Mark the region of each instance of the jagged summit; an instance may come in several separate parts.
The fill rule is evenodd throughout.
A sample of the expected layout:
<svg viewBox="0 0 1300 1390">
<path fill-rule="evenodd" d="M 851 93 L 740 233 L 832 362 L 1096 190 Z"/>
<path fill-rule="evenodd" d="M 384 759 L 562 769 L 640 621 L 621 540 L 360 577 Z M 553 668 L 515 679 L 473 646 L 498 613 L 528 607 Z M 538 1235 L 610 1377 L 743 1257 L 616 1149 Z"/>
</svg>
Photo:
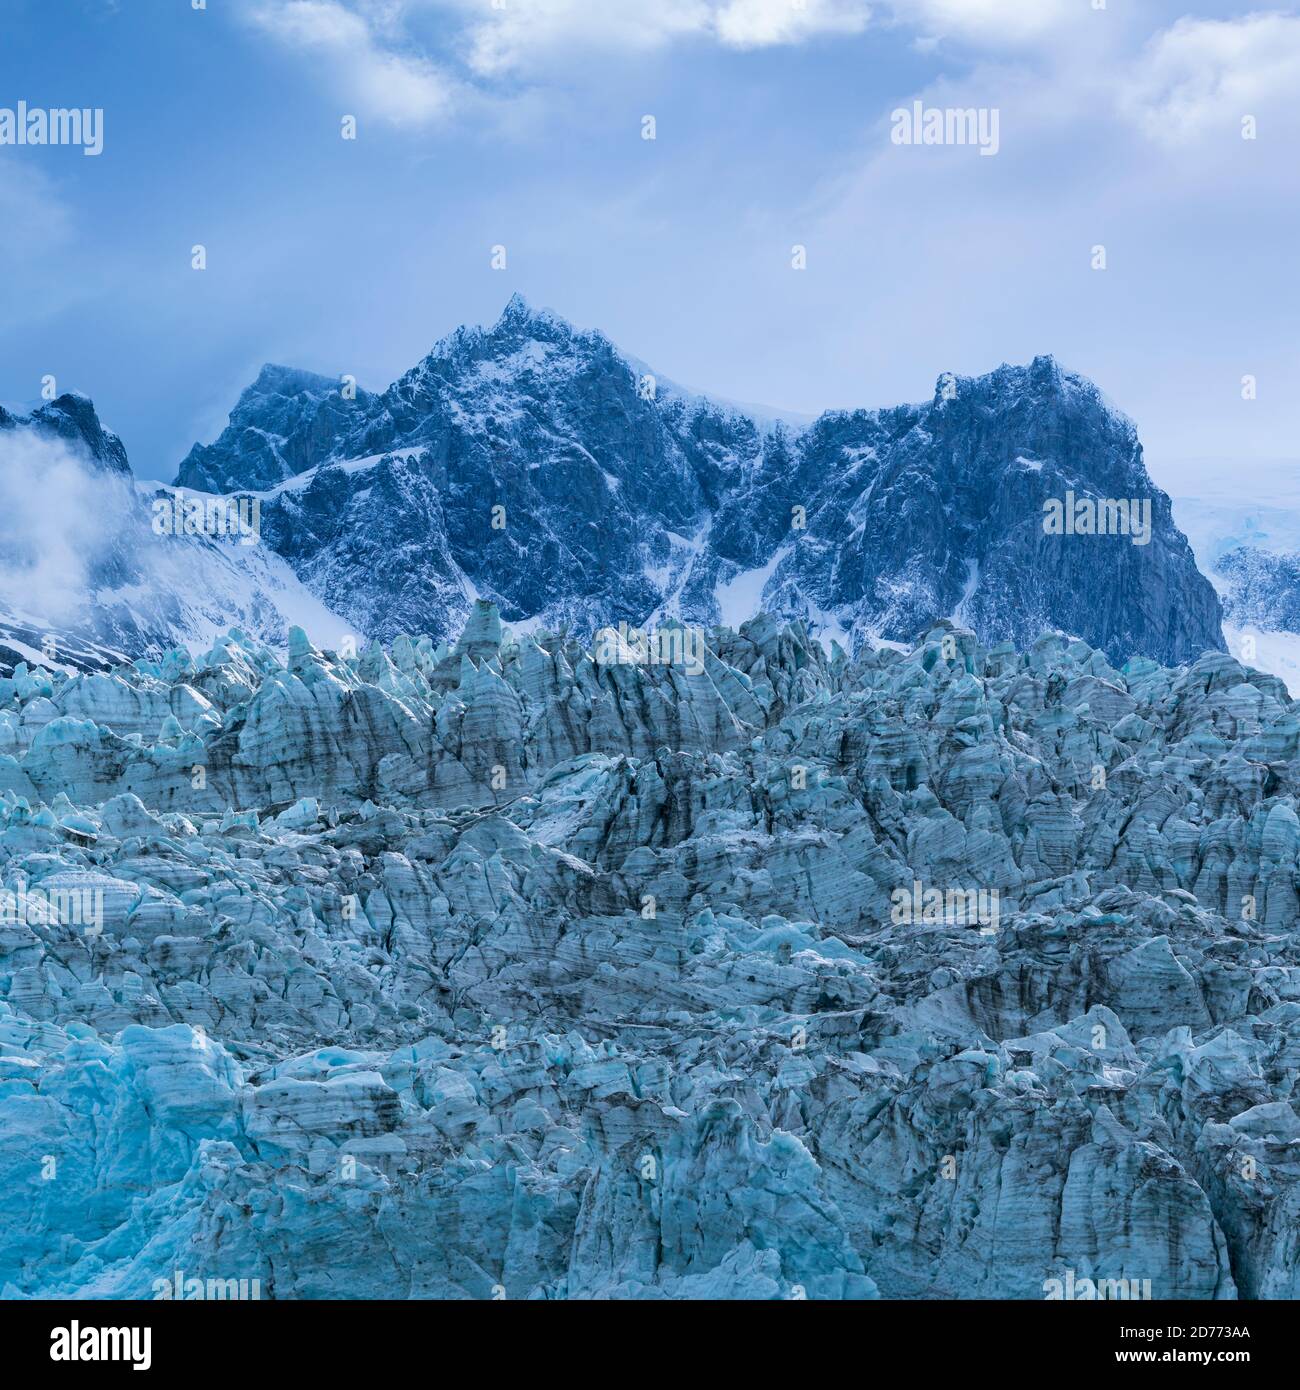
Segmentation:
<svg viewBox="0 0 1300 1390">
<path fill-rule="evenodd" d="M 294 368 L 268 362 L 244 391 L 231 412 L 228 425 L 211 445 L 195 444 L 178 470 L 176 485 L 214 493 L 271 488 L 312 466 L 316 446 L 348 418 L 353 401 L 343 397 L 341 380 Z M 369 393 L 357 388 L 356 400 L 370 400 Z"/>
<path fill-rule="evenodd" d="M 67 391 L 26 415 L 15 415 L 0 407 L 0 446 L 5 431 L 29 429 L 43 436 L 61 438 L 97 470 L 130 477 L 131 472 L 124 446 L 118 436 L 102 425 L 90 397 L 78 391 Z"/>
<path fill-rule="evenodd" d="M 520 291 L 514 291 L 505 305 L 499 319 L 502 322 L 529 317 L 533 312 L 525 296 Z"/>
<path fill-rule="evenodd" d="M 177 485 L 210 493 L 255 492 L 263 505 L 261 540 L 329 612 L 366 638 L 425 631 L 437 639 L 458 629 L 477 597 L 497 602 L 506 623 L 591 633 L 617 624 L 742 622 L 763 607 L 852 652 L 868 642 L 905 642 L 931 622 L 952 616 L 987 641 L 1031 645 L 1044 630 L 1077 634 L 1120 662 L 1135 654 L 1178 663 L 1224 647 L 1218 601 L 1173 522 L 1168 498 L 1148 478 L 1135 426 L 1091 382 L 1045 355 L 980 376 L 941 375 L 933 399 L 920 404 L 828 413 L 793 429 L 682 389 L 609 342 L 513 295 L 492 327 L 458 329 L 384 392 L 350 391 L 329 377 L 268 362 L 240 397 L 215 442 L 195 445 L 177 472 Z M 100 426 L 89 399 L 69 393 L 25 418 L 0 413 L 0 432 L 21 428 L 73 438 L 103 468 L 129 473 L 122 442 Z M 1081 497 L 1088 507 L 1141 511 L 1142 535 L 1047 530 L 1044 511 Z"/>
<path fill-rule="evenodd" d="M 547 308 L 534 309 L 522 293 L 516 291 L 510 297 L 493 327 L 493 333 L 504 330 L 515 331 L 525 326 L 559 329 L 570 334 L 578 332 L 574 325 L 562 316 Z"/>
<path fill-rule="evenodd" d="M 269 362 L 263 365 L 253 383 L 243 392 L 244 397 L 275 395 L 291 396 L 308 393 L 325 394 L 338 388 L 339 380 L 298 368 Z"/>
<path fill-rule="evenodd" d="M 1093 406 L 1106 412 L 1136 431 L 1130 418 L 1087 376 L 1066 367 L 1052 354 L 1041 354 L 1025 364 L 1004 363 L 989 372 L 979 375 L 968 375 L 945 371 L 938 376 L 930 405 L 949 406 L 964 398 L 983 407 L 1010 405 L 1021 399 L 1035 403 L 1058 402 L 1073 398 L 1085 408 Z"/>
<path fill-rule="evenodd" d="M 493 599 L 509 623 L 561 625 L 589 632 L 620 621 L 740 622 L 763 605 L 853 649 L 866 640 L 906 641 L 929 621 L 954 614 L 985 639 L 1031 643 L 1044 629 L 1077 633 L 1121 660 L 1135 653 L 1181 662 L 1222 646 L 1218 602 L 1145 470 L 1135 428 L 1091 382 L 1045 355 L 980 376 L 942 375 L 930 402 L 830 413 L 791 428 L 678 387 L 595 331 L 583 331 L 515 293 L 489 327 L 459 327 L 384 392 L 348 400 L 324 379 L 264 369 L 261 389 L 242 395 L 221 438 L 187 458 L 179 481 L 225 490 L 270 490 L 268 537 L 311 589 L 368 635 L 457 629 L 477 596 Z M 1072 494 L 1147 507 L 1151 536 L 1139 546 L 1121 537 L 1045 536 L 1043 506 Z"/>
<path fill-rule="evenodd" d="M 602 344 L 614 348 L 599 332 L 579 330 L 569 321 L 551 310 L 534 308 L 520 292 L 514 292 L 493 324 L 482 325 L 461 325 L 437 340 L 424 358 L 393 385 L 431 371 L 440 371 L 443 364 L 487 359 L 514 350 L 529 342 L 560 345 L 576 340 L 592 346 Z"/>
</svg>

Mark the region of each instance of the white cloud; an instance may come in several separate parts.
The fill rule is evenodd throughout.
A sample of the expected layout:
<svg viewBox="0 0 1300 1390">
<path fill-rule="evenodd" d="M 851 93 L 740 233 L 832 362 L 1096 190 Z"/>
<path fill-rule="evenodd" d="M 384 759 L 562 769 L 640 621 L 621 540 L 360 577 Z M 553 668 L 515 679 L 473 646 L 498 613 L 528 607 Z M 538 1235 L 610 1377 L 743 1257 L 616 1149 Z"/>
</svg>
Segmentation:
<svg viewBox="0 0 1300 1390">
<path fill-rule="evenodd" d="M 456 81 L 427 57 L 405 32 L 426 15 L 453 24 L 445 48 L 458 54 L 468 76 L 484 82 L 508 76 L 542 79 L 571 64 L 577 55 L 652 52 L 681 40 L 695 39 L 740 49 L 799 43 L 819 35 L 859 33 L 867 27 L 872 11 L 866 0 L 592 0 L 510 0 L 501 8 L 491 8 L 486 0 L 253 0 L 252 17 L 259 27 L 285 45 L 330 63 L 343 92 L 397 124 L 423 124 L 443 114 L 455 92 Z"/>
<path fill-rule="evenodd" d="M 1181 20 L 1151 40 L 1140 60 L 1135 64 L 1126 91 L 1126 108 L 1151 137 L 1168 144 L 1190 143 L 1216 131 L 1240 139 L 1241 119 L 1249 114 L 1260 122 L 1262 139 L 1267 114 L 1294 123 L 1294 96 L 1300 89 L 1300 18 L 1277 12 L 1256 13 L 1232 20 Z"/>
<path fill-rule="evenodd" d="M 329 71 L 346 109 L 400 126 L 425 127 L 506 78 L 542 84 L 606 54 L 642 54 L 692 40 L 742 50 L 797 44 L 827 35 L 856 35 L 878 21 L 913 32 L 925 44 L 953 42 L 981 54 L 980 61 L 1044 62 L 1064 84 L 1088 90 L 1109 86 L 1119 111 L 1162 142 L 1192 138 L 1228 115 L 1252 113 L 1300 87 L 1300 17 L 1261 12 L 1232 20 L 1183 19 L 1155 35 L 1135 60 L 1136 18 L 1093 8 L 1089 0 L 875 0 L 668 0 L 509 0 L 499 9 L 482 0 L 246 0 L 249 15 L 261 31 Z"/>
<path fill-rule="evenodd" d="M 17 156 L 7 155 L 0 159 L 0 258 L 10 268 L 34 264 L 53 248 L 67 243 L 71 230 L 71 216 L 52 181 L 36 167 L 22 164 Z"/>
<path fill-rule="evenodd" d="M 482 77 L 544 71 L 575 51 L 601 50 L 639 52 L 652 50 L 680 38 L 707 33 L 713 12 L 710 0 L 657 0 L 649 5 L 630 0 L 509 0 L 505 9 L 491 9 L 480 0 L 450 0 L 453 7 L 463 12 L 467 21 L 466 44 L 469 67 Z"/>
<path fill-rule="evenodd" d="M 755 47 L 798 42 L 817 35 L 830 33 L 849 34 L 859 33 L 866 28 L 870 18 L 870 10 L 862 0 L 804 0 L 803 5 L 794 5 L 791 0 L 726 0 L 717 9 L 713 18 L 716 35 L 723 44 L 740 48 Z"/>
<path fill-rule="evenodd" d="M 748 48 L 797 43 L 822 33 L 858 33 L 867 26 L 870 10 L 864 0 L 704 0 L 656 0 L 648 5 L 626 0 L 511 0 L 503 10 L 485 10 L 480 0 L 453 0 L 477 17 L 470 27 L 470 65 L 481 75 L 541 71 L 573 51 L 651 51 L 683 38 L 713 39 L 729 47 Z"/>
<path fill-rule="evenodd" d="M 1084 22 L 1104 22 L 1104 12 L 1093 11 L 1088 0 L 891 0 L 894 17 L 898 22 L 915 27 L 928 37 L 957 39 L 989 48 L 1015 47 L 1051 36 L 1067 25 Z"/>
<path fill-rule="evenodd" d="M 5 518 L 4 536 L 0 540 L 0 601 L 10 610 L 53 622 L 65 619 L 85 601 L 92 566 L 111 549 L 120 516 L 130 500 L 130 486 L 116 475 L 93 472 L 61 439 L 44 436 L 22 427 L 0 432 L 0 512 Z"/>
<path fill-rule="evenodd" d="M 284 45 L 328 65 L 351 114 L 372 116 L 397 126 L 424 126 L 444 115 L 449 108 L 455 84 L 424 56 L 395 47 L 381 32 L 382 15 L 376 12 L 373 19 L 337 0 L 263 0 L 251 9 L 250 18 L 260 29 Z"/>
</svg>

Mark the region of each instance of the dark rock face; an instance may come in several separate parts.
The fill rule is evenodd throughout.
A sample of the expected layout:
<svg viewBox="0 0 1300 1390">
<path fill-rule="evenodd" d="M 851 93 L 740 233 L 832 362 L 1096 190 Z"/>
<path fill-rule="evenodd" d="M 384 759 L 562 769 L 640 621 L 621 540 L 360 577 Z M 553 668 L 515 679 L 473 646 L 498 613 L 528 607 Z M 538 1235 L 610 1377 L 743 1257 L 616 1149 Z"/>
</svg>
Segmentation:
<svg viewBox="0 0 1300 1390">
<path fill-rule="evenodd" d="M 317 450 L 329 447 L 349 420 L 352 401 L 344 399 L 340 381 L 287 367 L 266 364 L 253 384 L 243 392 L 224 431 L 211 446 L 195 445 L 180 467 L 177 482 L 180 486 L 211 492 L 270 488 L 311 466 Z M 357 402 L 369 399 L 365 392 L 356 390 Z"/>
<path fill-rule="evenodd" d="M 1241 546 L 1227 553 L 1218 560 L 1217 571 L 1225 582 L 1224 603 L 1225 618 L 1237 624 L 1254 626 L 1267 631 L 1300 631 L 1300 555 L 1293 553 L 1274 553 L 1247 546 Z"/>
<path fill-rule="evenodd" d="M 1218 603 L 1211 586 L 1197 571 L 1189 545 L 1173 524 L 1169 499 L 1149 479 L 1133 424 L 1109 406 L 1096 388 L 1044 356 L 1025 368 L 1003 367 L 983 378 L 943 378 L 929 406 L 822 418 L 802 441 L 807 473 L 826 480 L 808 526 L 809 547 L 801 538 L 774 575 L 780 612 L 797 606 L 800 594 L 893 640 L 906 641 L 935 616 L 956 614 L 986 641 L 1032 642 L 1046 628 L 1078 635 L 1122 660 L 1137 653 L 1180 663 L 1222 646 Z M 1150 541 L 1130 535 L 1047 534 L 1043 504 L 1071 496 L 1149 504 Z"/>
<path fill-rule="evenodd" d="M 498 599 L 509 621 L 545 614 L 549 622 L 581 628 L 645 618 L 663 597 L 647 568 L 671 569 L 707 516 L 722 468 L 711 455 L 723 446 L 702 427 L 696 437 L 674 425 L 680 415 L 640 396 L 636 376 L 607 341 L 513 302 L 492 332 L 459 329 L 381 396 L 355 401 L 348 431 L 313 456 L 317 466 L 264 499 L 263 534 L 319 595 L 338 595 L 338 607 L 366 633 L 427 632 L 440 637 L 458 631 L 476 591 Z M 760 444 L 756 427 L 741 419 L 737 430 L 752 454 Z M 257 459 L 252 470 L 238 475 L 239 487 L 258 487 Z M 312 453 L 304 439 L 290 437 L 283 452 Z"/>
<path fill-rule="evenodd" d="M 492 329 L 459 329 L 384 393 L 348 401 L 327 380 L 268 367 L 241 400 L 217 444 L 192 451 L 177 480 L 191 487 L 265 491 L 265 535 L 318 596 L 371 636 L 455 633 L 478 594 L 498 602 L 507 622 L 531 620 L 580 632 L 673 616 L 700 623 L 743 620 L 761 606 L 859 646 L 866 635 L 906 642 L 936 618 L 956 615 L 987 641 L 1033 642 L 1045 628 L 1076 634 L 1121 661 L 1135 654 L 1180 663 L 1223 648 L 1218 600 L 1172 520 L 1169 499 L 1150 482 L 1134 428 L 1091 384 L 1044 357 L 979 378 L 944 377 L 928 405 L 825 414 L 809 427 L 766 421 L 653 380 L 600 334 L 581 332 L 515 297 Z M 1094 508 L 1118 501 L 1146 508 L 1150 534 L 1048 534 L 1043 505 L 1072 497 Z"/>
<path fill-rule="evenodd" d="M 13 430 L 30 429 L 41 435 L 57 437 L 69 443 L 77 454 L 87 460 L 95 469 L 130 477 L 130 469 L 125 449 L 117 435 L 103 427 L 89 397 L 76 392 L 69 392 L 42 406 L 27 416 L 17 416 L 0 407 L 0 434 Z"/>
</svg>

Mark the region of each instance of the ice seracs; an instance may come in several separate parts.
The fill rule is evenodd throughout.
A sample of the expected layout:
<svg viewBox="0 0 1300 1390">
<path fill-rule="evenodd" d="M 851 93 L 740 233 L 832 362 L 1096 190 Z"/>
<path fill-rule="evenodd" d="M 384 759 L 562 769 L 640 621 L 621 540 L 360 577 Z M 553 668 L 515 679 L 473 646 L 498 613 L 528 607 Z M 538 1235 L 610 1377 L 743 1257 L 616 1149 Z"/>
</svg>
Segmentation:
<svg viewBox="0 0 1300 1390">
<path fill-rule="evenodd" d="M 65 913 L 0 922 L 0 1287 L 7 1296 L 155 1297 L 177 1279 L 282 1297 L 817 1298 L 1048 1297 L 1055 1284 L 1191 1299 L 1295 1296 L 1300 982 L 1297 785 L 1300 715 L 1281 683 L 1217 652 L 1181 668 L 1112 663 L 1085 643 L 1053 635 L 1021 652 L 942 621 L 908 648 L 826 653 L 801 625 L 771 617 L 709 631 L 700 676 L 655 663 L 602 664 L 573 636 L 512 635 L 484 602 L 454 643 L 410 637 L 345 656 L 295 631 L 280 650 L 233 631 L 198 659 L 180 652 L 88 677 L 26 668 L 0 680 L 0 885 L 16 893 L 99 894 L 99 931 Z M 923 909 L 929 890 L 998 893 L 995 931 Z M 920 917 L 893 921 L 891 905 L 921 885 Z"/>
</svg>

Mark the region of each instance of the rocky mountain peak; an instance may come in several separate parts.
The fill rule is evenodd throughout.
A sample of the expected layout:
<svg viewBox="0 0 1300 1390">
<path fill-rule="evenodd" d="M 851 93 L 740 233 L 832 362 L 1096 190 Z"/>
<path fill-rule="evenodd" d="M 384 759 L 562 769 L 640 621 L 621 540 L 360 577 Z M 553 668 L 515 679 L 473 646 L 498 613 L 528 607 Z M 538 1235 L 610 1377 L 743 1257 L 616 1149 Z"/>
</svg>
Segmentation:
<svg viewBox="0 0 1300 1390">
<path fill-rule="evenodd" d="M 540 333 L 570 337 L 576 331 L 571 323 L 551 310 L 534 308 L 521 293 L 515 292 L 511 296 L 491 331 L 493 335 L 515 334 L 521 332 Z"/>
<path fill-rule="evenodd" d="M 567 625 L 588 634 L 621 621 L 741 622 L 765 607 L 853 650 L 870 640 L 908 641 L 939 618 L 955 617 L 987 640 L 1032 643 L 1046 629 L 1083 636 L 1121 661 L 1136 653 L 1178 663 L 1223 646 L 1217 600 L 1173 522 L 1168 499 L 1148 478 L 1134 426 L 1091 382 L 1045 355 L 974 377 L 944 373 L 927 405 L 828 413 L 798 430 L 773 429 L 759 415 L 682 391 L 596 332 L 583 331 L 515 294 L 489 328 L 458 328 L 385 392 L 345 401 L 321 379 L 267 367 L 214 445 L 192 451 L 180 478 L 218 490 L 298 484 L 268 499 L 267 539 L 318 595 L 370 637 L 417 631 L 444 638 L 467 617 L 474 597 L 493 600 L 509 624 Z M 1072 497 L 1123 502 L 1150 523 L 1145 536 L 1046 533 L 1043 511 Z"/>
<path fill-rule="evenodd" d="M 42 435 L 57 437 L 69 443 L 76 453 L 97 469 L 129 477 L 131 472 L 124 446 L 116 434 L 102 426 L 90 396 L 71 390 L 42 405 L 28 416 L 19 416 L 0 409 L 0 431 L 28 428 Z"/>
<path fill-rule="evenodd" d="M 284 365 L 266 363 L 239 398 L 221 435 L 210 445 L 195 444 L 177 472 L 176 485 L 190 489 L 217 493 L 269 489 L 314 465 L 324 447 L 352 415 L 354 405 L 370 400 L 369 393 L 356 387 L 354 400 L 343 394 L 343 381 Z"/>
<path fill-rule="evenodd" d="M 278 396 L 287 398 L 308 397 L 319 399 L 337 390 L 339 386 L 338 380 L 301 369 L 273 363 L 265 363 L 254 381 L 242 394 L 237 409 L 256 401 Z"/>
</svg>

